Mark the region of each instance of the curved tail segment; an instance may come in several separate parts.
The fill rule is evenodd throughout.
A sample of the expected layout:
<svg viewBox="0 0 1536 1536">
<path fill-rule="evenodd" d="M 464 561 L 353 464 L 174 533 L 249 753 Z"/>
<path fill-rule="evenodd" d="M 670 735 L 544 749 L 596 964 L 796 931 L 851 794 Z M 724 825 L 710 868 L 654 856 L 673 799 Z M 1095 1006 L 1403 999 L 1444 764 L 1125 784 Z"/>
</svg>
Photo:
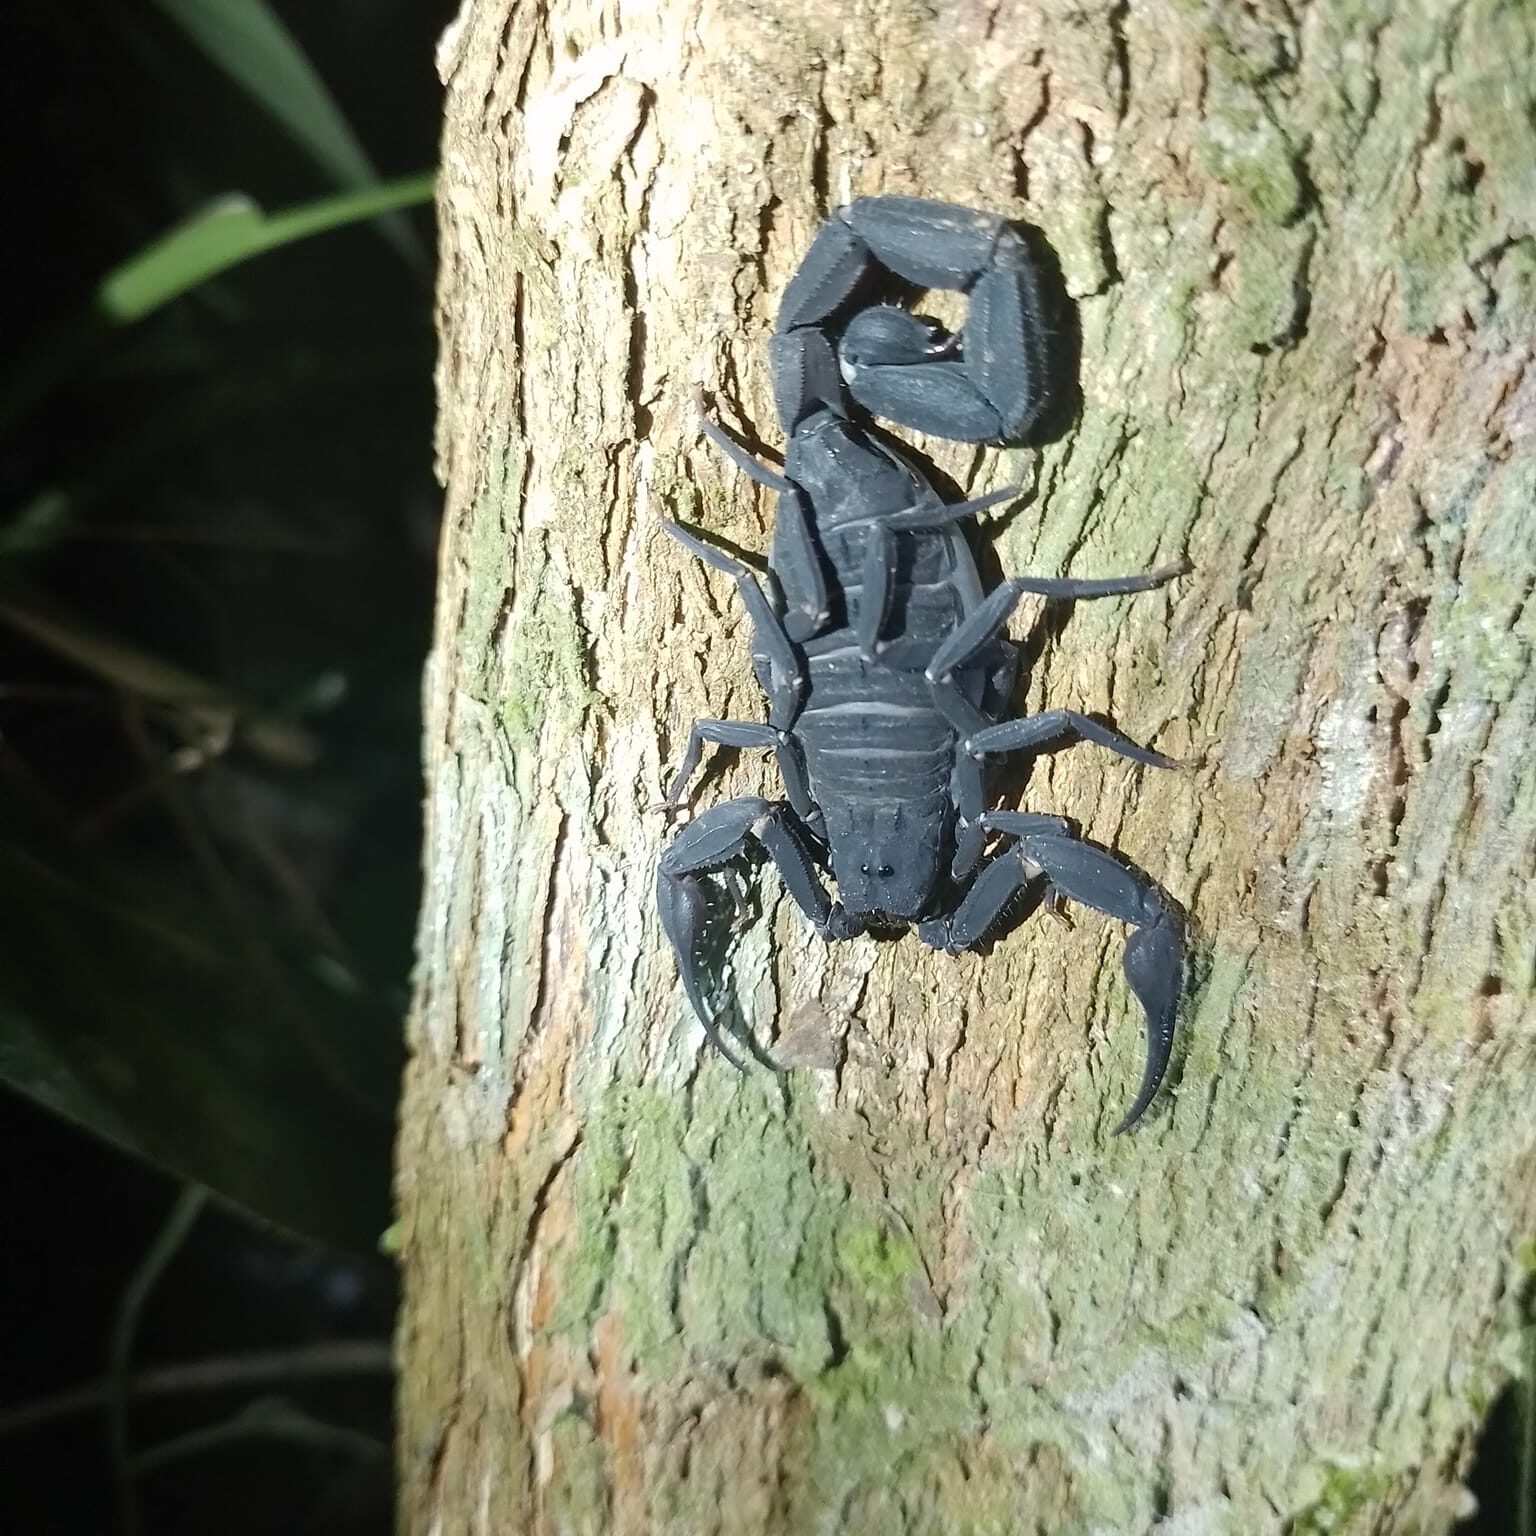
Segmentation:
<svg viewBox="0 0 1536 1536">
<path fill-rule="evenodd" d="M 842 381 L 851 397 L 871 415 L 954 441 L 1018 441 L 1050 401 L 1047 328 L 1035 267 L 1019 232 L 999 215 L 918 198 L 886 196 L 859 198 L 824 223 L 784 295 L 776 326 L 782 341 L 776 360 L 776 397 L 787 429 L 831 393 L 822 347 L 805 333 L 822 336 L 835 351 Z M 961 330 L 954 334 L 936 322 L 877 299 L 894 285 L 963 292 L 970 302 Z"/>
</svg>

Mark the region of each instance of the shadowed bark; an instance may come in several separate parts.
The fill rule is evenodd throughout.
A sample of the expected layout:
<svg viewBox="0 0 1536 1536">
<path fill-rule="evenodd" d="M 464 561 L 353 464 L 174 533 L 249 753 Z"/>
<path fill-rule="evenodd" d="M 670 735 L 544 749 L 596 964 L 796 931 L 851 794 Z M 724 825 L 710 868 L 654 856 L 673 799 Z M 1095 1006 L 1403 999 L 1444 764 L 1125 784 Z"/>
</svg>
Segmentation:
<svg viewBox="0 0 1536 1536">
<path fill-rule="evenodd" d="M 403 1527 L 413 1532 L 1422 1532 L 1449 1528 L 1477 1424 L 1518 1360 L 1533 1241 L 1536 451 L 1536 161 L 1532 7 L 1493 0 L 1220 4 L 584 3 L 469 0 L 444 39 L 440 467 L 448 495 L 435 648 L 427 680 L 428 862 L 401 1138 Z M 1135 1135 L 1109 1139 L 1140 1073 L 1141 1026 L 1118 969 L 1125 929 L 1080 912 L 1070 933 L 1035 920 L 981 956 L 935 956 L 910 939 L 823 946 L 769 877 L 725 972 L 744 1019 L 794 1072 L 739 1076 L 701 1044 L 652 909 L 653 866 L 668 829 L 652 811 L 695 715 L 761 716 L 736 595 L 659 533 L 667 514 L 764 550 L 773 504 L 696 437 L 694 386 L 777 449 L 764 347 L 780 291 L 826 209 L 864 192 L 911 192 L 999 210 L 1037 226 L 1055 251 L 1080 330 L 1080 413 L 1044 450 L 935 452 L 969 495 L 1022 479 L 1027 500 L 994 534 L 1002 571 L 1095 576 L 1189 556 L 1193 573 L 1159 593 L 1080 605 L 1039 652 L 1021 702 L 1103 712 L 1134 737 L 1198 765 L 1159 774 L 1082 745 L 1039 764 L 1023 806 L 1066 814 L 1157 877 L 1191 914 L 1191 966 L 1174 1087 Z M 694 803 L 778 787 L 753 753 L 706 778 Z"/>
</svg>

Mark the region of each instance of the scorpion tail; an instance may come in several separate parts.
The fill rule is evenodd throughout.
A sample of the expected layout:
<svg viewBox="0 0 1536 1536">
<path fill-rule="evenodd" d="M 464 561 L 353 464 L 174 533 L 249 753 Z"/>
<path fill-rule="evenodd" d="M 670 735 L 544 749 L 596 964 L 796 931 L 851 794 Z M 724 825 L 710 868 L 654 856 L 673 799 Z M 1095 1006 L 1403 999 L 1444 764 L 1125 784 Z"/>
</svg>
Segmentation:
<svg viewBox="0 0 1536 1536">
<path fill-rule="evenodd" d="M 1160 913 L 1150 925 L 1136 929 L 1128 940 L 1123 959 L 1123 969 L 1129 985 L 1143 1008 L 1146 1022 L 1147 1057 L 1140 1087 L 1133 1103 L 1112 1134 L 1120 1135 L 1134 1126 L 1152 1102 L 1165 1074 L 1171 1054 L 1177 1006 L 1183 982 L 1182 950 L 1178 930 L 1166 913 Z"/>
<path fill-rule="evenodd" d="M 1019 231 L 996 214 L 916 198 L 884 196 L 857 199 L 841 215 L 878 265 L 918 288 L 957 290 L 969 295 L 968 313 L 959 334 L 890 306 L 865 308 L 844 324 L 838 346 L 850 394 L 871 414 L 957 441 L 1019 441 L 1050 401 L 1052 383 L 1046 307 L 1038 272 Z"/>
</svg>

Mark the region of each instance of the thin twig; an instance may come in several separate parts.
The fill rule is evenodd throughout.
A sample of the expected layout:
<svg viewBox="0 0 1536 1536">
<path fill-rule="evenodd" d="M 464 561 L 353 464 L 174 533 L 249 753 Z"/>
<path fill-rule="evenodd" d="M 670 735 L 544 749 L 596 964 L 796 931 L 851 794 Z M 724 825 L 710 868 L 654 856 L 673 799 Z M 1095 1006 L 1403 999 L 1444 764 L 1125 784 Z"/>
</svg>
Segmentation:
<svg viewBox="0 0 1536 1536">
<path fill-rule="evenodd" d="M 259 1350 L 146 1369 L 135 1373 L 126 1384 L 126 1394 L 133 1399 L 229 1390 L 256 1385 L 280 1385 L 309 1379 L 392 1374 L 393 1368 L 392 1348 L 388 1340 L 343 1340 L 286 1349 Z M 101 1406 L 114 1389 L 113 1379 L 105 1377 L 65 1392 L 0 1412 L 0 1438 L 24 1432 Z"/>
<path fill-rule="evenodd" d="M 254 1440 L 273 1440 L 315 1448 L 341 1451 L 361 1460 L 382 1461 L 389 1457 L 390 1446 L 365 1432 L 319 1420 L 289 1404 L 272 1400 L 257 1400 L 229 1418 L 182 1435 L 142 1453 L 133 1464 L 135 1474 L 147 1473 L 210 1450 Z"/>
<path fill-rule="evenodd" d="M 200 1186 L 188 1185 L 182 1189 L 139 1267 L 131 1277 L 121 1299 L 111 1340 L 107 1405 L 109 1438 L 124 1536 L 137 1536 L 138 1515 L 129 1450 L 127 1421 L 129 1365 L 140 1316 L 158 1280 L 181 1247 L 207 1201 L 209 1192 Z"/>
</svg>

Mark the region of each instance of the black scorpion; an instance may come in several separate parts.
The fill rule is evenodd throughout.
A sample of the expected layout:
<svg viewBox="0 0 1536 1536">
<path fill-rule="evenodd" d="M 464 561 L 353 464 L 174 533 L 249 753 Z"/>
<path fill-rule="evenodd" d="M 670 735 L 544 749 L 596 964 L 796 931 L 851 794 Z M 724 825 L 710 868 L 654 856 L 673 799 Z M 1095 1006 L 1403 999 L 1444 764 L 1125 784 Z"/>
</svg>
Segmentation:
<svg viewBox="0 0 1536 1536">
<path fill-rule="evenodd" d="M 785 293 L 770 346 L 775 400 L 788 439 L 782 475 L 762 465 L 707 419 L 703 429 L 749 476 L 779 493 L 767 592 L 749 567 L 672 522 L 663 525 L 688 551 L 734 580 L 755 629 L 751 663 L 768 701 L 768 722 L 698 719 L 666 798 L 676 808 L 708 742 L 773 751 L 787 799 L 737 798 L 701 813 L 677 834 L 658 863 L 657 901 L 687 995 L 711 1042 L 740 1068 L 705 1006 L 697 953 L 712 903 L 703 875 L 727 875 L 753 843 L 773 861 L 791 897 L 826 940 L 915 927 L 922 942 L 952 953 L 978 944 L 1028 897 L 1069 898 L 1132 925 L 1123 971 L 1146 1016 L 1147 1058 L 1140 1089 L 1116 1132 L 1132 1127 L 1153 1099 L 1168 1063 L 1183 974 L 1177 917 L 1150 877 L 1082 839 L 1063 817 L 989 809 L 987 758 L 1009 752 L 1036 753 L 1072 734 L 1146 765 L 1174 765 L 1104 724 L 1067 709 L 1007 719 L 1019 658 L 1003 629 L 1022 594 L 1066 600 L 1147 591 L 1184 569 L 1090 580 L 1017 577 L 984 592 L 964 525 L 977 511 L 1017 495 L 1017 487 L 951 505 L 867 418 L 878 417 L 958 442 L 1019 439 L 1030 429 L 1050 393 L 1039 279 L 1019 231 L 996 215 L 903 196 L 861 198 L 825 221 Z M 871 294 L 953 289 L 968 296 L 966 317 L 958 334 Z M 829 869 L 838 891 L 832 900 L 820 875 Z"/>
</svg>

